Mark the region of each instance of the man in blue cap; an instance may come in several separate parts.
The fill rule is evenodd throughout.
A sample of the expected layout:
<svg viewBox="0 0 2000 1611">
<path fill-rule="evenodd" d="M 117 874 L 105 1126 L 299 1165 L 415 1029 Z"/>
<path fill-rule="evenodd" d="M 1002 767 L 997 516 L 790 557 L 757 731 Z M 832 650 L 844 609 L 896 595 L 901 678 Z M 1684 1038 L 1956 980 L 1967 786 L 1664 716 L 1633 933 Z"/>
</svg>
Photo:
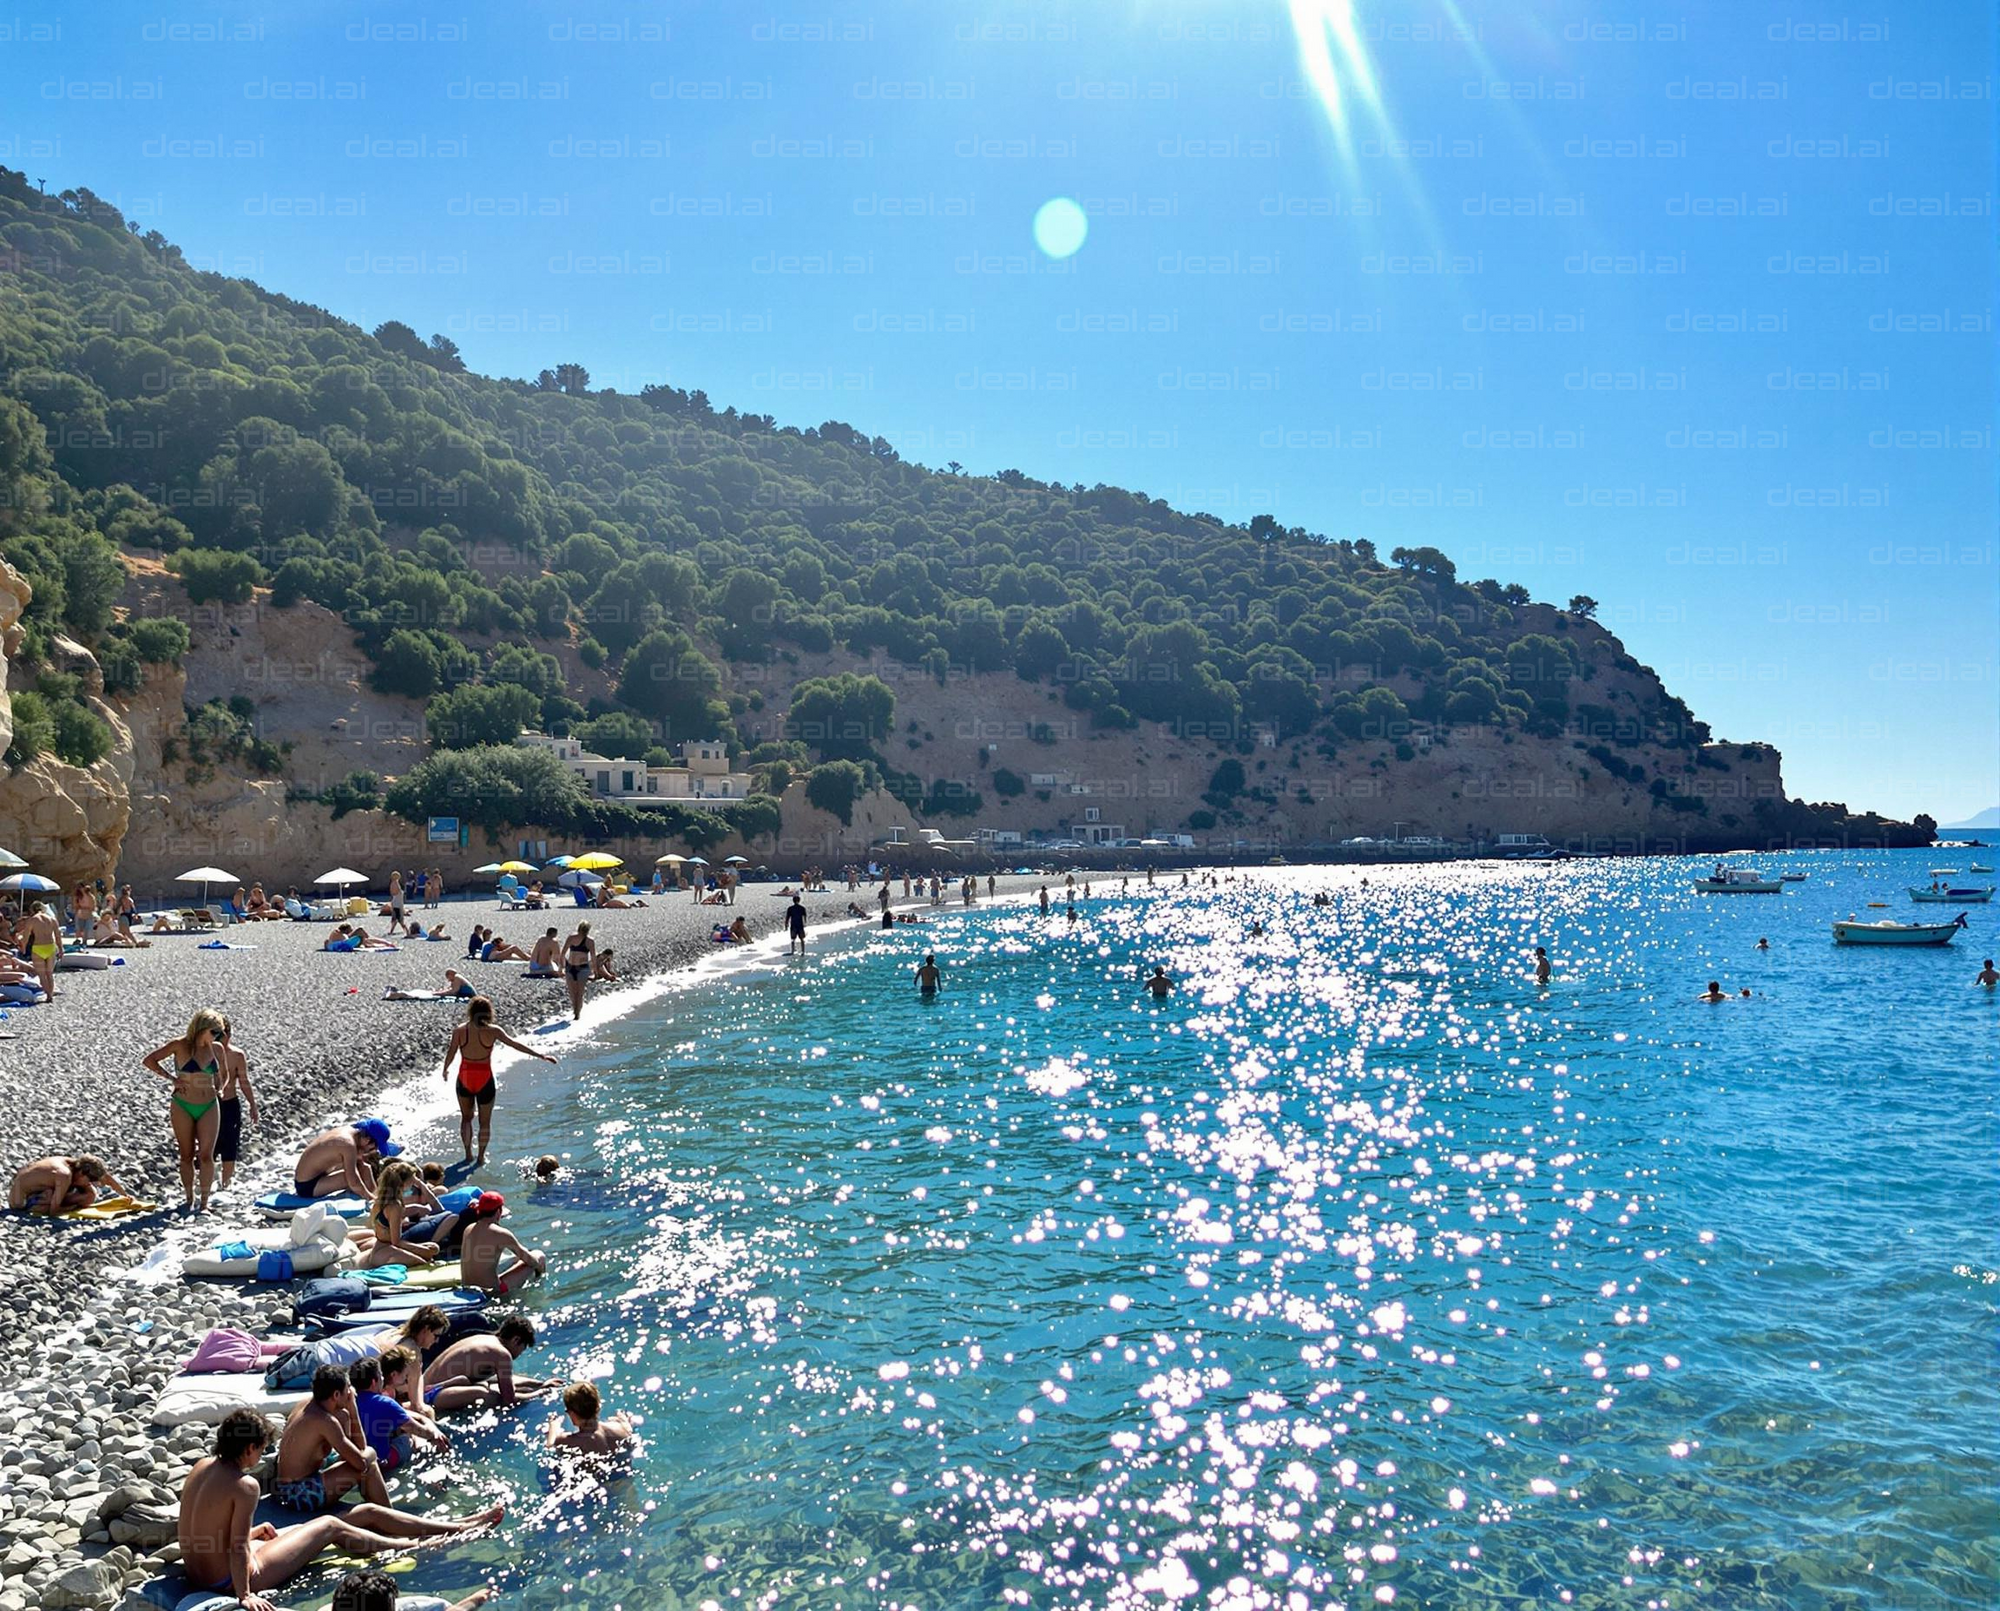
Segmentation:
<svg viewBox="0 0 2000 1611">
<path fill-rule="evenodd" d="M 294 1191 L 301 1197 L 320 1198 L 339 1196 L 371 1197 L 374 1189 L 376 1160 L 396 1157 L 404 1149 L 391 1141 L 389 1124 L 380 1118 L 368 1117 L 318 1135 L 304 1148 L 295 1171 Z"/>
</svg>

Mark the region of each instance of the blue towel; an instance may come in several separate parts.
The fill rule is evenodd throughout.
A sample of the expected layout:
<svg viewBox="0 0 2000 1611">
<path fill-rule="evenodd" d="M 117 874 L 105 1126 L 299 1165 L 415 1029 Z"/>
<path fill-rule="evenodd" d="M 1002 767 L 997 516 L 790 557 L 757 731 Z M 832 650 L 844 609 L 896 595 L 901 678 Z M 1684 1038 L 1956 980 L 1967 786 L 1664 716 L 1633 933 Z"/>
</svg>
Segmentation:
<svg viewBox="0 0 2000 1611">
<path fill-rule="evenodd" d="M 356 1278 L 371 1285 L 395 1286 L 404 1283 L 408 1277 L 407 1268 L 402 1265 L 392 1264 L 385 1266 L 354 1272 Z"/>
<path fill-rule="evenodd" d="M 248 1258 L 258 1251 L 245 1241 L 238 1240 L 232 1242 L 218 1245 L 215 1250 L 218 1257 L 228 1260 Z"/>
<path fill-rule="evenodd" d="M 293 1260 L 289 1250 L 267 1250 L 259 1255 L 256 1278 L 261 1281 L 281 1282 L 293 1280 L 295 1273 Z"/>
</svg>

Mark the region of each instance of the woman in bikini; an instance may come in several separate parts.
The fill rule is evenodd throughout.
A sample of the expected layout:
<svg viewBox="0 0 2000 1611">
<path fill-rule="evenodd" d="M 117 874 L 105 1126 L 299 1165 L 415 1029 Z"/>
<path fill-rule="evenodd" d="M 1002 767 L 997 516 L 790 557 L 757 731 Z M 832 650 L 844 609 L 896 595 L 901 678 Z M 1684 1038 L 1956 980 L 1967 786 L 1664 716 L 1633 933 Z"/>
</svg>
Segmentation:
<svg viewBox="0 0 2000 1611">
<path fill-rule="evenodd" d="M 228 1026 L 222 1015 L 210 1007 L 195 1012 L 183 1036 L 162 1045 L 142 1060 L 148 1071 L 172 1084 L 170 1119 L 179 1154 L 179 1170 L 187 1211 L 206 1212 L 216 1170 L 216 1145 L 220 1124 L 218 1084 L 223 1060 L 219 1041 Z M 199 1180 L 199 1205 L 196 1196 L 197 1175 Z"/>
<path fill-rule="evenodd" d="M 230 1187 L 240 1153 L 245 1102 L 252 1125 L 259 1123 L 258 1101 L 250 1080 L 246 1055 L 233 1044 L 231 1027 L 225 1015 L 219 1038 L 221 1070 L 217 1083 L 219 1095 L 219 1123 L 215 1151 L 220 1167 L 220 1185 L 225 1190 Z"/>
<path fill-rule="evenodd" d="M 397 1160 L 386 1164 L 378 1174 L 370 1208 L 370 1227 L 374 1235 L 373 1244 L 361 1260 L 361 1267 L 371 1269 L 391 1264 L 428 1266 L 438 1258 L 440 1250 L 437 1243 L 405 1238 L 406 1196 L 419 1182 L 418 1169 L 407 1161 Z"/>
<path fill-rule="evenodd" d="M 594 967 L 596 947 L 590 936 L 590 923 L 582 920 L 564 944 L 563 953 L 565 980 L 572 1008 L 573 1020 L 580 1019 L 586 987 Z"/>
<path fill-rule="evenodd" d="M 489 998 L 477 995 L 468 1003 L 466 1020 L 455 1029 L 444 1057 L 443 1078 L 451 1081 L 454 1057 L 460 1062 L 455 1090 L 461 1117 L 461 1138 L 465 1158 L 474 1159 L 472 1139 L 475 1110 L 480 1127 L 476 1166 L 484 1166 L 489 1148 L 493 1108 L 497 1091 L 492 1066 L 494 1047 L 501 1044 L 551 1064 L 556 1059 L 516 1040 L 493 1022 L 493 1007 Z"/>
</svg>

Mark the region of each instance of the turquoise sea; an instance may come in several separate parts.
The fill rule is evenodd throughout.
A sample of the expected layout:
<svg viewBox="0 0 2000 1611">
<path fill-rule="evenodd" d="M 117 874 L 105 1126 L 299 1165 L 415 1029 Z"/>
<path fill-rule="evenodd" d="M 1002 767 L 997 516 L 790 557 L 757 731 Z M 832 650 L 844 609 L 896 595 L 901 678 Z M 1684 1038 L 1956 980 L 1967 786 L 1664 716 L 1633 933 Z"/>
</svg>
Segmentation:
<svg viewBox="0 0 2000 1611">
<path fill-rule="evenodd" d="M 422 1560 L 406 1582 L 445 1590 L 487 1575 L 511 1605 L 652 1608 L 1321 1607 L 1991 1607 L 2000 1581 L 1996 1071 L 2000 1000 L 1971 984 L 1981 957 L 2000 950 L 2000 906 L 1944 952 L 1835 949 L 1827 923 L 1880 899 L 1902 917 L 1934 853 L 1764 857 L 1810 876 L 1778 897 L 1697 897 L 1693 861 L 1258 870 L 1211 888 L 1097 878 L 1074 923 L 1018 904 L 929 913 L 922 929 L 816 937 L 813 952 L 672 993 L 596 1031 L 553 1068 L 519 1064 L 502 1076 L 499 1155 L 566 1154 L 572 1173 L 551 1189 L 514 1188 L 512 1224 L 557 1263 L 528 1299 L 546 1334 L 529 1367 L 598 1376 L 610 1404 L 645 1417 L 630 1470 L 558 1481 L 538 1453 L 545 1409 L 468 1428 L 445 1466 L 451 1489 L 515 1496 L 505 1537 Z M 919 1002 L 910 971 L 930 948 L 946 970 L 942 996 Z M 1158 1004 L 1136 982 L 1159 960 L 1181 987 Z M 1753 996 L 1716 1007 L 1692 999 L 1710 977 Z M 1533 985 L 1533 945 L 1555 958 L 1551 988 Z"/>
</svg>

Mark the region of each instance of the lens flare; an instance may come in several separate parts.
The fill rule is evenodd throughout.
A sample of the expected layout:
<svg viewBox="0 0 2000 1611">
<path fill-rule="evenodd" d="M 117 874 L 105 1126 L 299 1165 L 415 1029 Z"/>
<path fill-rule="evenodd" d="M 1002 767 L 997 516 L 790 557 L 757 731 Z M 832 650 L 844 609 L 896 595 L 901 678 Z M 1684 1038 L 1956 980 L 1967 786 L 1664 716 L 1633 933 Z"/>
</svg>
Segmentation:
<svg viewBox="0 0 2000 1611">
<path fill-rule="evenodd" d="M 1032 226 L 1034 239 L 1039 249 L 1050 258 L 1059 260 L 1070 257 L 1084 244 L 1088 231 L 1088 218 L 1079 204 L 1067 197 L 1058 197 L 1045 202 L 1036 212 Z"/>
</svg>

